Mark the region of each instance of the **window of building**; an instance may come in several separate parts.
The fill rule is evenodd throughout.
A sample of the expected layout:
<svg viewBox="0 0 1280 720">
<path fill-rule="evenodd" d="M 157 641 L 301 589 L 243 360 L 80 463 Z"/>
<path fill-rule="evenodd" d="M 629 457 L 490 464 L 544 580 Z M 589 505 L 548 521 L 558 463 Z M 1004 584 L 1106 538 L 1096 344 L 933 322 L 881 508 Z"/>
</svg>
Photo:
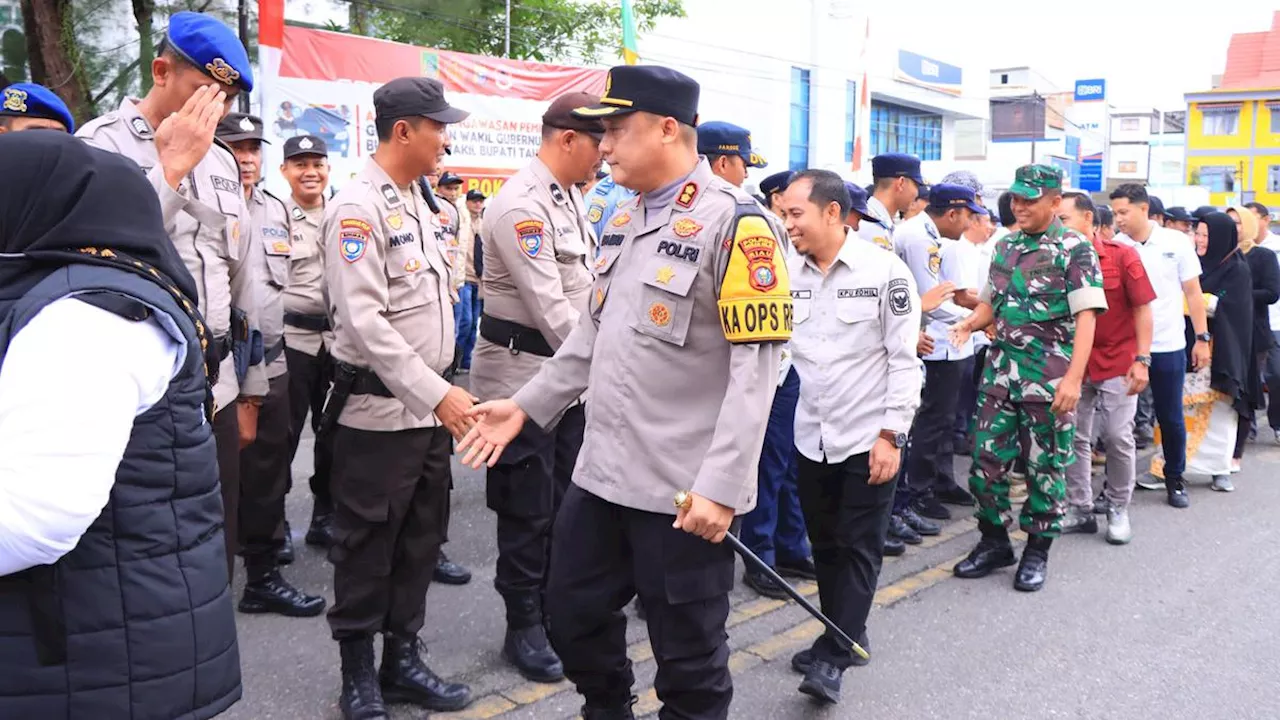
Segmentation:
<svg viewBox="0 0 1280 720">
<path fill-rule="evenodd" d="M 856 111 L 858 99 L 856 82 L 849 80 L 846 86 L 846 117 L 845 140 L 845 162 L 853 162 L 856 136 Z"/>
<path fill-rule="evenodd" d="M 1280 193 L 1280 165 L 1270 165 L 1268 168 L 1267 183 L 1267 193 Z"/>
<path fill-rule="evenodd" d="M 1207 188 L 1212 192 L 1235 192 L 1235 168 L 1231 166 L 1204 166 L 1198 169 L 1198 181 L 1193 177 L 1193 183 Z"/>
<path fill-rule="evenodd" d="M 791 73 L 792 82 L 789 169 L 796 171 L 806 169 L 809 165 L 809 150 L 811 99 L 810 70 L 793 67 Z"/>
<path fill-rule="evenodd" d="M 942 119 L 939 115 L 890 104 L 873 102 L 871 108 L 871 147 L 873 156 L 884 153 L 905 153 L 914 155 L 925 161 L 941 159 L 942 131 Z"/>
<path fill-rule="evenodd" d="M 1140 129 L 1140 123 L 1138 118 L 1121 118 L 1120 125 L 1120 130 L 1124 132 L 1138 132 Z"/>
<path fill-rule="evenodd" d="M 1203 113 L 1202 134 L 1206 136 L 1227 136 L 1237 134 L 1238 129 L 1239 107 L 1229 108 L 1204 108 Z"/>
<path fill-rule="evenodd" d="M 1007 85 L 1009 81 L 1009 77 L 1008 74 L 1002 74 L 1001 77 L 1001 84 L 1003 85 Z"/>
<path fill-rule="evenodd" d="M 1274 134 L 1280 134 L 1280 106 L 1272 106 L 1269 108 L 1270 112 L 1270 131 Z"/>
</svg>

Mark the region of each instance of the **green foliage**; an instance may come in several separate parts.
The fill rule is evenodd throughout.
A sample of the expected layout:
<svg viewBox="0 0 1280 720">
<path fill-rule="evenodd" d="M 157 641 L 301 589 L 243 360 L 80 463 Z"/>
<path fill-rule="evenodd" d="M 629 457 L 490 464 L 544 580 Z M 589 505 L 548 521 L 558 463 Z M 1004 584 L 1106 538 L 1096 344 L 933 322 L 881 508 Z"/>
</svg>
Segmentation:
<svg viewBox="0 0 1280 720">
<path fill-rule="evenodd" d="M 0 35 L 0 71 L 8 81 L 16 83 L 26 81 L 28 77 L 26 39 L 24 33 L 18 29 L 10 28 Z"/>
</svg>

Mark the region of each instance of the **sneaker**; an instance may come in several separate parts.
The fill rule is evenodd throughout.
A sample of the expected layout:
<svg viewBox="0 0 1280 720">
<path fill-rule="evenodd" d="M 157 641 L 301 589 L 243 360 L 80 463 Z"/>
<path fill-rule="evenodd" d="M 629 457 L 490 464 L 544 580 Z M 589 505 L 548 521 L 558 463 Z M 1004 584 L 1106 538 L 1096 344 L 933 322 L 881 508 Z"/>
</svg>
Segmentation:
<svg viewBox="0 0 1280 720">
<path fill-rule="evenodd" d="M 1106 496 L 1105 491 L 1103 491 L 1093 500 L 1093 514 L 1106 514 L 1110 508 L 1110 503 Z"/>
<path fill-rule="evenodd" d="M 1230 492 L 1234 491 L 1234 487 L 1228 475 L 1217 475 L 1212 478 L 1211 489 L 1220 492 Z"/>
<path fill-rule="evenodd" d="M 1098 529 L 1097 522 L 1091 511 L 1083 508 L 1070 507 L 1062 519 L 1061 524 L 1061 534 L 1068 534 L 1078 533 L 1085 534 L 1095 534 Z"/>
<path fill-rule="evenodd" d="M 1114 545 L 1125 545 L 1132 539 L 1132 532 L 1127 507 L 1110 507 L 1107 512 L 1108 526 L 1106 536 L 1107 542 Z"/>
<path fill-rule="evenodd" d="M 1146 490 L 1156 491 L 1165 489 L 1166 485 L 1164 481 L 1149 474 L 1140 475 L 1136 482 L 1136 487 Z"/>
<path fill-rule="evenodd" d="M 1168 504 L 1174 508 L 1183 509 L 1189 507 L 1190 503 L 1189 497 L 1185 488 L 1185 481 L 1181 478 L 1173 478 L 1171 479 L 1166 479 L 1165 483 L 1168 499 Z"/>
</svg>

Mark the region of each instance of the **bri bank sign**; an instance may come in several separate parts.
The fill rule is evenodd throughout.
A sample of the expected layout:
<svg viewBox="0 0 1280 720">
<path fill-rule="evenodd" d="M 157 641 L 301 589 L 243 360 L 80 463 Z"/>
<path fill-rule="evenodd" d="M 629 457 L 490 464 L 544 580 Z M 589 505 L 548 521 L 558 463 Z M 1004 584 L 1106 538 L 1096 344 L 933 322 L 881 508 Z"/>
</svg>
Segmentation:
<svg viewBox="0 0 1280 720">
<path fill-rule="evenodd" d="M 1106 99 L 1106 83 L 1105 79 L 1092 79 L 1090 80 L 1077 80 L 1075 85 L 1074 98 L 1075 102 L 1096 101 L 1101 101 Z"/>
</svg>

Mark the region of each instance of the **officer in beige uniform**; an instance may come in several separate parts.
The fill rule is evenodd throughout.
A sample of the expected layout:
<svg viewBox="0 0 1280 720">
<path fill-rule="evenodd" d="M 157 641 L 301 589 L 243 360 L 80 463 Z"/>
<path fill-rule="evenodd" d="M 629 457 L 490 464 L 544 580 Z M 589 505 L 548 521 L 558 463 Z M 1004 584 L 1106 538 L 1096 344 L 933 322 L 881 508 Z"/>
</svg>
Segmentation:
<svg viewBox="0 0 1280 720">
<path fill-rule="evenodd" d="M 333 432 L 333 543 L 328 554 L 334 566 L 335 602 L 327 615 L 333 636 L 341 645 L 343 683 L 340 704 L 346 718 L 385 718 L 385 702 L 411 702 L 436 711 L 457 711 L 472 702 L 467 686 L 443 681 L 424 665 L 418 632 L 423 625 L 425 600 L 441 544 L 446 540 L 449 509 L 451 434 L 460 437 L 467 431 L 471 395 L 443 378 L 454 350 L 451 269 L 437 237 L 437 217 L 430 212 L 415 180 L 434 169 L 448 144 L 447 124 L 464 120 L 469 114 L 448 105 L 439 80 L 401 77 L 379 88 L 373 95 L 379 146 L 365 168 L 329 202 L 321 229 L 333 323 L 334 386 L 322 419 L 321 436 Z M 374 682 L 372 635 L 384 632 L 382 667 Z"/>
<path fill-rule="evenodd" d="M 574 117 L 573 109 L 597 103 L 598 97 L 575 91 L 555 99 L 542 117 L 543 139 L 536 159 L 504 184 L 489 207 L 482 232 L 483 285 L 486 304 L 472 366 L 471 389 L 482 400 L 510 397 L 519 390 L 563 343 L 586 310 L 593 279 L 588 263 L 592 235 L 578 183 L 593 176 L 600 161 L 601 120 Z M 584 406 L 575 402 L 556 423 L 545 429 L 527 424 L 505 452 L 501 463 L 487 471 L 487 506 L 496 512 L 498 557 L 494 585 L 506 604 L 507 631 L 502 654 L 528 679 L 553 683 L 563 678 L 563 667 L 545 636 L 542 601 L 551 549 L 551 528 L 559 503 L 571 480 L 585 425 Z"/>
<path fill-rule="evenodd" d="M 76 133 L 91 145 L 127 156 L 141 166 L 158 193 L 166 229 L 198 287 L 198 308 L 214 337 L 208 350 L 216 358 L 219 371 L 213 394 L 215 409 L 214 425 L 225 514 L 229 569 L 232 575 L 237 547 L 239 495 L 239 451 L 255 437 L 258 409 L 268 389 L 258 328 L 258 302 L 249 249 L 249 215 L 242 192 L 236 160 L 225 145 L 214 140 L 214 129 L 235 94 L 252 90 L 253 82 L 247 54 L 232 30 L 213 17 L 197 13 L 175 12 L 151 67 L 154 84 L 144 99 L 124 98 L 119 108 L 88 123 Z"/>
<path fill-rule="evenodd" d="M 291 245 L 288 282 L 283 294 L 285 353 L 289 373 L 290 431 L 289 459 L 292 466 L 309 412 L 314 435 L 313 470 L 309 483 L 313 496 L 312 518 L 304 540 L 309 545 L 328 548 L 333 507 L 330 492 L 331 443 L 318 437 L 319 422 L 329 390 L 332 373 L 329 352 L 332 338 L 324 280 L 324 258 L 320 232 L 330 169 L 325 141 L 317 136 L 303 135 L 290 138 L 284 143 L 281 171 L 292 190 L 286 205 L 290 217 Z M 291 472 L 288 486 L 292 488 Z"/>
<path fill-rule="evenodd" d="M 239 166 L 239 177 L 250 212 L 248 254 L 257 284 L 266 371 L 270 388 L 259 411 L 257 439 L 240 453 L 241 490 L 239 531 L 247 578 L 239 610 L 246 613 L 274 613 L 297 617 L 318 616 L 325 608 L 324 598 L 300 592 L 282 577 L 279 567 L 292 561 L 292 549 L 285 518 L 285 501 L 290 454 L 289 380 L 284 352 L 284 330 L 282 292 L 287 282 L 290 251 L 290 220 L 284 202 L 257 186 L 261 179 L 263 124 L 259 117 L 237 112 L 228 114 L 217 126 L 217 137 L 231 147 Z"/>
<path fill-rule="evenodd" d="M 621 206 L 606 226 L 587 312 L 559 350 L 511 400 L 489 401 L 471 411 L 481 421 L 458 446 L 469 449 L 464 462 L 499 461 L 527 419 L 546 429 L 585 392 L 589 411 L 580 458 L 556 518 L 547 594 L 550 633 L 567 675 L 587 701 L 583 713 L 588 720 L 633 718 L 630 695 L 634 678 L 626 652 L 624 606 L 636 593 L 643 599 L 657 670 L 654 686 L 665 718 L 727 719 L 733 693 L 725 629 L 734 570 L 734 552 L 721 542 L 734 519 L 755 505 L 757 466 L 778 374 L 783 342 L 791 335 L 791 305 L 784 249 L 754 199 L 716 176 L 696 152 L 697 82 L 675 71 L 650 65 L 611 68 L 601 103 L 576 110 L 578 117 L 602 117 L 607 130 L 600 147 L 619 183 L 642 194 Z M 693 491 L 677 511 L 672 498 L 684 489 Z"/>
</svg>

